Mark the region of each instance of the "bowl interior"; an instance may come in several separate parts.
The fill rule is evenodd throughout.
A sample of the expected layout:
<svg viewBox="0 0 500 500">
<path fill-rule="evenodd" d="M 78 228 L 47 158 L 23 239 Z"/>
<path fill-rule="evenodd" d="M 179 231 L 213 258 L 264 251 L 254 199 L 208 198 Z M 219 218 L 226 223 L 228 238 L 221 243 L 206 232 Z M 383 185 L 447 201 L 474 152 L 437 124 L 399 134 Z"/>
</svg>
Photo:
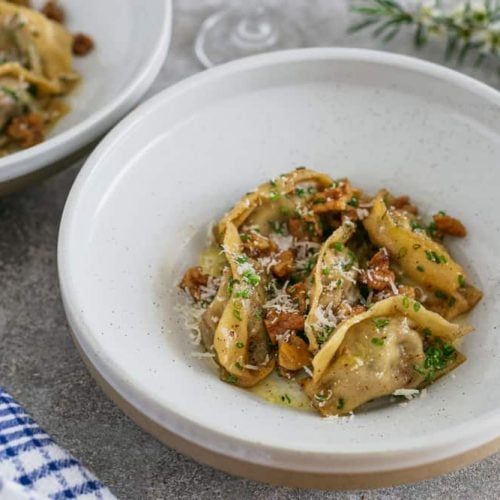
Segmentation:
<svg viewBox="0 0 500 500">
<path fill-rule="evenodd" d="M 214 70 L 161 95 L 130 117 L 101 144 L 77 182 L 65 214 L 61 236 L 60 261 L 64 300 L 77 339 L 100 372 L 131 402 L 167 428 L 225 452 L 250 456 L 263 462 L 277 460 L 274 450 L 294 451 L 298 461 L 303 452 L 347 457 L 335 467 L 358 467 L 365 453 L 418 452 L 422 461 L 428 453 L 453 453 L 457 447 L 490 439 L 498 419 L 500 395 L 499 374 L 500 222 L 494 210 L 499 183 L 500 131 L 500 100 L 492 90 L 440 68 L 405 59 L 364 52 L 312 51 L 309 55 L 273 56 Z M 452 243 L 452 251 L 486 295 L 468 319 L 477 329 L 462 343 L 468 362 L 429 388 L 428 397 L 360 414 L 351 419 L 321 419 L 317 414 L 272 405 L 253 394 L 220 382 L 210 362 L 193 358 L 188 333 L 177 310 L 175 287 L 183 270 L 194 263 L 205 241 L 207 228 L 245 192 L 273 176 L 301 165 L 342 177 L 373 193 L 382 186 L 400 194 L 408 194 L 429 214 L 445 209 L 466 223 L 470 236 Z M 463 434 L 463 442 L 455 444 L 457 431 Z M 358 460 L 349 465 L 349 453 Z"/>
</svg>

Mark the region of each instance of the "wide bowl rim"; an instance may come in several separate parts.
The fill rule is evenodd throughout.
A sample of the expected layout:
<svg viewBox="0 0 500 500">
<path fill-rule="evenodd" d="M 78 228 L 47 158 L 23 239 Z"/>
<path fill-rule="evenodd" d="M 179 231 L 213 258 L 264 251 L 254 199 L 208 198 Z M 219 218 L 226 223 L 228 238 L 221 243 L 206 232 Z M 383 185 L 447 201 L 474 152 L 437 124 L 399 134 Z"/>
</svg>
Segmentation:
<svg viewBox="0 0 500 500">
<path fill-rule="evenodd" d="M 172 30 L 172 0 L 156 0 L 158 5 L 163 7 L 163 14 L 159 21 L 161 35 L 156 41 L 152 51 L 147 54 L 131 82 L 106 105 L 81 122 L 35 146 L 12 154 L 0 159 L 0 182 L 6 182 L 27 175 L 65 158 L 99 138 L 129 111 L 144 94 L 151 85 L 161 69 L 169 49 Z"/>
<path fill-rule="evenodd" d="M 70 239 L 71 229 L 78 214 L 78 205 L 95 171 L 100 168 L 100 160 L 125 137 L 129 129 L 152 113 L 160 102 L 168 102 L 196 87 L 237 73 L 279 64 L 327 60 L 343 60 L 390 65 L 441 79 L 467 90 L 500 107 L 500 93 L 487 85 L 451 69 L 412 57 L 365 49 L 337 48 L 312 48 L 278 52 L 250 57 L 222 65 L 190 77 L 161 92 L 144 103 L 118 124 L 105 138 L 88 159 L 78 176 L 69 194 L 62 218 L 59 235 L 58 252 L 58 268 L 62 297 L 69 324 L 75 340 L 97 372 L 120 396 L 149 419 L 171 432 L 187 440 L 224 455 L 241 459 L 241 450 L 245 450 L 245 461 L 300 471 L 322 473 L 337 473 L 342 472 L 361 473 L 419 466 L 471 451 L 485 444 L 498 440 L 500 424 L 500 407 L 478 417 L 476 426 L 461 424 L 450 429 L 441 430 L 438 438 L 424 444 L 420 437 L 404 439 L 397 449 L 378 450 L 358 452 L 336 450 L 326 453 L 298 449 L 288 446 L 269 446 L 263 443 L 253 443 L 237 437 L 219 433 L 196 422 L 190 421 L 173 410 L 161 405 L 124 380 L 125 373 L 111 363 L 105 363 L 100 360 L 92 333 L 87 327 L 78 305 L 78 286 L 71 271 Z M 185 430 L 189 426 L 196 430 L 197 439 L 192 439 L 194 434 Z"/>
</svg>

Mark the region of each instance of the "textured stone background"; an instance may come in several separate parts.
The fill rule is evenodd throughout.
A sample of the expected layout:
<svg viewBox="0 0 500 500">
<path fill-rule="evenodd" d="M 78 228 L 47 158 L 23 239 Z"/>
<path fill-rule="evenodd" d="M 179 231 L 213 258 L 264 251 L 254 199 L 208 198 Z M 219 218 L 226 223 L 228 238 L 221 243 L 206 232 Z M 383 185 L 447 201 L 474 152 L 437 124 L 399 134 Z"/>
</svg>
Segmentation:
<svg viewBox="0 0 500 500">
<path fill-rule="evenodd" d="M 60 300 L 56 271 L 56 245 L 59 222 L 65 199 L 78 170 L 75 166 L 40 185 L 0 201 L 0 383 L 26 406 L 37 421 L 65 447 L 82 460 L 122 499 L 195 498 L 428 498 L 500 498 L 500 454 L 452 474 L 416 484 L 381 490 L 345 493 L 306 491 L 278 488 L 230 476 L 199 464 L 157 442 L 137 427 L 109 402 L 87 373 L 70 339 Z M 193 55 L 192 47 L 194 34 L 205 17 L 226 2 L 222 0 L 178 0 L 175 5 L 173 42 L 168 60 L 149 94 L 156 93 L 170 84 L 201 70 Z M 346 3 L 340 0 L 287 0 L 281 3 L 307 29 L 309 45 L 348 45 L 379 48 L 379 44 L 365 35 L 349 37 L 344 33 L 348 18 Z M 500 80 L 494 65 L 487 65 L 478 71 L 466 66 L 463 70 L 500 88 Z M 409 37 L 403 35 L 386 49 L 412 54 Z M 441 46 L 435 44 L 419 55 L 440 62 Z"/>
</svg>

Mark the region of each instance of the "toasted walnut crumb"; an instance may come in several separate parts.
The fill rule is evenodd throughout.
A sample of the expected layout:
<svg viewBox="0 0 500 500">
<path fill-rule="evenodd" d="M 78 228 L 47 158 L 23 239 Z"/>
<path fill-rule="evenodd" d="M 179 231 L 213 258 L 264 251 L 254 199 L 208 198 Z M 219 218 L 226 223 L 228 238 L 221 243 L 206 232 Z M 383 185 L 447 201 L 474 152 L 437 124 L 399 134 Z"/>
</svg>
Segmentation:
<svg viewBox="0 0 500 500">
<path fill-rule="evenodd" d="M 278 365 L 288 371 L 297 371 L 310 364 L 311 360 L 311 355 L 309 351 L 307 343 L 302 339 L 295 335 L 290 335 L 288 340 L 279 343 L 278 356 Z"/>
<path fill-rule="evenodd" d="M 418 208 L 414 205 L 411 202 L 409 196 L 405 195 L 403 196 L 397 197 L 393 199 L 391 204 L 394 208 L 408 212 L 417 215 L 418 213 Z"/>
<path fill-rule="evenodd" d="M 386 248 L 381 248 L 371 259 L 368 264 L 368 269 L 360 272 L 359 281 L 376 291 L 381 291 L 388 288 L 391 289 L 395 281 L 395 274 L 390 268 L 390 258 Z"/>
<path fill-rule="evenodd" d="M 465 237 L 467 233 L 465 226 L 457 219 L 451 216 L 447 215 L 439 214 L 435 214 L 433 218 L 437 230 L 442 233 L 457 237 Z"/>
<path fill-rule="evenodd" d="M 184 275 L 180 284 L 180 287 L 190 293 L 192 297 L 196 300 L 200 300 L 201 296 L 201 287 L 208 285 L 208 275 L 203 273 L 201 267 L 193 267 L 188 269 Z"/>
<path fill-rule="evenodd" d="M 275 309 L 270 309 L 267 313 L 264 322 L 270 338 L 273 343 L 277 343 L 277 336 L 285 334 L 288 331 L 293 331 L 302 330 L 304 327 L 304 316 L 295 312 L 280 312 Z"/>
<path fill-rule="evenodd" d="M 63 8 L 55 1 L 49 1 L 42 7 L 41 11 L 46 17 L 59 23 L 63 23 L 65 18 L 65 14 Z"/>
<path fill-rule="evenodd" d="M 42 142 L 44 138 L 43 133 L 44 122 L 42 117 L 36 113 L 31 113 L 13 118 L 7 128 L 6 132 L 8 137 L 15 141 L 23 148 L 27 148 Z"/>
<path fill-rule="evenodd" d="M 94 48 L 94 44 L 93 40 L 89 36 L 82 33 L 74 34 L 73 45 L 72 49 L 74 55 L 82 56 L 87 54 Z"/>
<path fill-rule="evenodd" d="M 278 278 L 285 278 L 289 277 L 293 270 L 294 258 L 294 253 L 290 250 L 285 250 L 276 255 L 275 260 L 276 262 L 271 268 L 272 273 Z"/>
</svg>

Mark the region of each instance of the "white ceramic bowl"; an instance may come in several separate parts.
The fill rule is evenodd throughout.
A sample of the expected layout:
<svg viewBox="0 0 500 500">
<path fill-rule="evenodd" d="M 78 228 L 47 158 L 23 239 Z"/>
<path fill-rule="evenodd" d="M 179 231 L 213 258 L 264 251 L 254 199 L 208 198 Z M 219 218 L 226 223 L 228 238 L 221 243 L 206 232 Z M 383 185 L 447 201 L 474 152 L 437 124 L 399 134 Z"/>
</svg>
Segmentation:
<svg viewBox="0 0 500 500">
<path fill-rule="evenodd" d="M 59 246 L 59 270 L 64 304 L 74 337 L 92 371 L 122 408 L 155 435 L 199 459 L 239 474 L 282 483 L 315 486 L 373 486 L 428 477 L 466 463 L 499 449 L 500 411 L 500 221 L 496 210 L 500 180 L 500 93 L 454 71 L 415 59 L 371 51 L 340 49 L 310 49 L 265 55 L 235 62 L 197 75 L 166 90 L 136 110 L 108 135 L 85 164 L 71 192 L 63 215 Z M 469 362 L 429 388 L 426 398 L 357 415 L 351 420 L 322 419 L 318 415 L 272 405 L 247 392 L 219 381 L 208 363 L 190 357 L 191 345 L 175 307 L 172 291 L 183 269 L 194 263 L 205 238 L 206 227 L 251 187 L 302 164 L 338 177 L 348 176 L 355 184 L 373 193 L 381 186 L 411 197 L 429 213 L 447 209 L 466 223 L 470 235 L 451 246 L 486 296 L 468 319 L 477 329 L 462 345 Z"/>
<path fill-rule="evenodd" d="M 27 176 L 71 155 L 98 138 L 135 106 L 153 82 L 161 67 L 167 53 L 170 39 L 172 17 L 171 0 L 150 0 L 146 2 L 139 0 L 65 0 L 61 3 L 65 9 L 67 19 L 66 26 L 72 32 L 84 32 L 92 36 L 96 45 L 94 51 L 85 57 L 75 59 L 75 67 L 82 76 L 82 83 L 68 98 L 72 111 L 58 122 L 45 141 L 36 146 L 0 159 L 0 187 L 17 178 Z M 38 7 L 45 2 L 41 0 L 33 4 Z"/>
</svg>

